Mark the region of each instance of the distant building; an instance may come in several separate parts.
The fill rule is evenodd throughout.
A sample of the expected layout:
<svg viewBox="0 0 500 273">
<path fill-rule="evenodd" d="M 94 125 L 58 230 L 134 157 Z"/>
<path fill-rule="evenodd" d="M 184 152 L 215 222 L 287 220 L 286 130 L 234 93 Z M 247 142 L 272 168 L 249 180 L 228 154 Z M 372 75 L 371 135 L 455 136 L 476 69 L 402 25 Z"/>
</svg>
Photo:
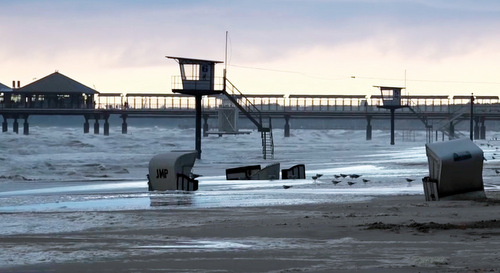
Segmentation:
<svg viewBox="0 0 500 273">
<path fill-rule="evenodd" d="M 0 84 L 0 108 L 3 107 L 4 107 L 4 101 L 10 101 L 11 93 L 12 93 L 12 89 L 5 85 L 1 83 Z"/>
<path fill-rule="evenodd" d="M 1 93 L 3 100 L 3 107 L 18 108 L 72 108 L 76 109 L 89 108 L 94 108 L 94 95 L 99 94 L 99 92 L 76 81 L 58 72 L 55 72 L 47 76 L 22 87 L 15 88 L 11 89 L 10 94 L 6 92 Z"/>
</svg>

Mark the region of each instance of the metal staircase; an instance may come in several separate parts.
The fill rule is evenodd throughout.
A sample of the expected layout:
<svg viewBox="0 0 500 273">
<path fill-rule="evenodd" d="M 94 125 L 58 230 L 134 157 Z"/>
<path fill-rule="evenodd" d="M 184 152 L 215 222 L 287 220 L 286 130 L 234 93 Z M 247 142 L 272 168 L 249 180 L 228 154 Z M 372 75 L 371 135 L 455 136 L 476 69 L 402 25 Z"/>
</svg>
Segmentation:
<svg viewBox="0 0 500 273">
<path fill-rule="evenodd" d="M 416 115 L 419 120 L 421 120 L 424 125 L 425 125 L 427 129 L 430 125 L 428 121 L 427 117 L 424 112 L 420 109 L 417 104 L 410 100 L 409 99 L 408 107 L 410 111 Z"/>
<path fill-rule="evenodd" d="M 450 139 L 461 138 L 466 135 L 456 130 L 451 130 L 453 126 L 464 120 L 459 119 L 463 116 L 469 113 L 470 104 L 465 105 L 461 107 L 452 113 L 451 116 L 435 124 L 430 123 L 425 114 L 414 102 L 410 100 L 408 104 L 409 110 L 417 116 L 422 122 L 425 126 L 428 134 L 427 139 L 431 140 L 430 134 L 431 134 L 433 129 L 440 131 Z M 452 122 L 457 121 L 454 123 Z"/>
<path fill-rule="evenodd" d="M 426 131 L 426 139 L 428 143 L 432 142 L 432 134 L 433 128 L 432 124 L 429 124 L 429 120 L 427 119 L 427 115 L 422 111 L 418 105 L 411 100 L 408 100 L 408 107 L 411 112 L 415 114 L 420 121 L 425 125 Z"/>
<path fill-rule="evenodd" d="M 261 131 L 263 158 L 266 159 L 274 159 L 274 146 L 272 128 L 271 118 L 269 116 L 269 125 L 264 127 L 269 129 L 270 130 L 264 129 Z"/>
<path fill-rule="evenodd" d="M 269 116 L 269 120 L 268 124 L 264 124 L 262 114 L 260 110 L 241 92 L 226 78 L 224 83 L 224 87 L 222 93 L 244 114 L 257 128 L 259 132 L 261 132 L 262 143 L 263 159 L 270 159 L 274 158 L 274 144 L 272 132 L 271 118 Z"/>
<path fill-rule="evenodd" d="M 444 120 L 440 122 L 435 125 L 434 126 L 435 129 L 444 133 L 450 139 L 462 138 L 466 135 L 456 130 L 452 130 L 452 126 L 454 126 L 458 124 L 460 122 L 464 120 L 459 118 L 469 113 L 470 105 L 470 103 L 461 107 L 452 113 L 452 114 L 449 118 Z M 452 122 L 457 121 L 454 123 Z"/>
</svg>

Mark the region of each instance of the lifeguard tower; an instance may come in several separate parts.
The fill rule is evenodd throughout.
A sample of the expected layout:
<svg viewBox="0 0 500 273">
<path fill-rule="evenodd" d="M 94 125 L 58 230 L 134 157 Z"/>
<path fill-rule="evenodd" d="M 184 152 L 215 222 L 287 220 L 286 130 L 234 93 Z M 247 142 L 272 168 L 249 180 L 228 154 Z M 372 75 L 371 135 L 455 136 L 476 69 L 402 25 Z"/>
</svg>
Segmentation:
<svg viewBox="0 0 500 273">
<path fill-rule="evenodd" d="M 274 153 L 271 124 L 270 119 L 268 125 L 264 126 L 262 121 L 263 119 L 260 110 L 229 81 L 225 76 L 225 70 L 223 78 L 216 79 L 215 74 L 215 64 L 223 62 L 218 61 L 166 56 L 167 58 L 176 60 L 180 66 L 180 76 L 174 76 L 172 82 L 172 92 L 195 96 L 196 118 L 196 125 L 195 148 L 198 153 L 197 158 L 201 158 L 202 117 L 202 97 L 209 95 L 217 95 L 221 94 L 225 96 L 251 121 L 255 124 L 261 133 L 264 159 L 272 158 Z M 230 90 L 231 94 L 227 91 Z"/>
<path fill-rule="evenodd" d="M 373 87 L 379 88 L 381 93 L 382 99 L 382 105 L 376 106 L 380 108 L 389 109 L 391 114 L 391 145 L 395 144 L 394 138 L 395 122 L 395 110 L 401 108 L 408 107 L 408 104 L 402 104 L 402 90 L 405 87 L 400 87 L 378 86 Z"/>
</svg>

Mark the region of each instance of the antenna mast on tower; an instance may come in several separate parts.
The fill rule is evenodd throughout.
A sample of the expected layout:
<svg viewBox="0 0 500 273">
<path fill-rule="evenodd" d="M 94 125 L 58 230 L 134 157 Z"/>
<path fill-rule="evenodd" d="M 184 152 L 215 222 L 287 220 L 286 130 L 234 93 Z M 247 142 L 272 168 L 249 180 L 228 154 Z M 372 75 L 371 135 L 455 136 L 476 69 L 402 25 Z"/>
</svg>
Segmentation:
<svg viewBox="0 0 500 273">
<path fill-rule="evenodd" d="M 226 85 L 227 67 L 227 49 L 228 35 L 228 31 L 226 31 L 225 40 L 225 56 L 224 61 L 225 67 L 223 73 L 223 90 L 225 93 L 226 89 Z"/>
</svg>

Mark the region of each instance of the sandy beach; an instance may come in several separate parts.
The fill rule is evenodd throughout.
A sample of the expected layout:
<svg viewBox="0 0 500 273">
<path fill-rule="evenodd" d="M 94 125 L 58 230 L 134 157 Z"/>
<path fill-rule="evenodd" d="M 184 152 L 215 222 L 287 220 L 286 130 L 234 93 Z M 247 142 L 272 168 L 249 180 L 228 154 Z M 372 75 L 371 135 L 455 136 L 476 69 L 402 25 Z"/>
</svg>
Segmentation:
<svg viewBox="0 0 500 273">
<path fill-rule="evenodd" d="M 202 160 L 196 162 L 194 172 L 200 174 L 200 189 L 192 194 L 148 193 L 145 178 L 148 160 L 158 152 L 158 143 L 169 142 L 162 150 L 181 149 L 192 146 L 192 141 L 184 136 L 193 134 L 192 130 L 165 129 L 108 137 L 81 134 L 80 128 L 66 128 L 62 137 L 41 128 L 38 136 L 22 138 L 8 134 L 0 145 L 3 150 L 0 184 L 0 272 L 500 272 L 500 217 L 500 187 L 498 180 L 500 160 L 495 158 L 500 143 L 493 141 L 478 142 L 486 157 L 483 175 L 488 201 L 451 201 L 425 202 L 421 178 L 428 174 L 424 145 L 425 135 L 417 134 L 417 141 L 402 141 L 393 146 L 387 144 L 387 132 L 379 131 L 373 141 L 365 141 L 365 131 L 323 131 L 293 130 L 294 137 L 277 139 L 276 158 L 272 161 L 262 161 L 258 132 L 249 135 L 206 138 Z M 280 161 L 282 169 L 298 163 L 306 164 L 306 179 L 288 180 L 251 180 L 229 181 L 224 178 L 224 169 L 247 164 L 268 164 Z M 361 179 L 344 179 L 338 184 L 332 184 L 335 174 L 360 174 L 368 183 L 363 183 Z M 151 206 L 151 201 L 164 198 L 163 206 Z M 324 174 L 317 182 L 311 178 L 318 173 Z"/>
<path fill-rule="evenodd" d="M 27 233 L 1 237 L 1 272 L 8 272 L 499 272 L 500 234 L 500 223 L 498 216 L 500 204 L 498 192 L 488 192 L 489 201 L 451 201 L 425 202 L 423 195 L 394 196 L 378 197 L 368 201 L 336 204 L 323 204 L 262 207 L 198 209 L 163 209 L 145 211 L 59 212 L 34 213 L 23 215 L 5 213 L 0 215 L 2 222 L 8 221 L 17 222 L 13 217 L 27 218 L 35 223 L 42 218 L 45 223 L 52 220 L 59 225 L 74 228 L 81 222 L 85 222 L 86 228 L 80 231 L 35 234 Z"/>
</svg>

